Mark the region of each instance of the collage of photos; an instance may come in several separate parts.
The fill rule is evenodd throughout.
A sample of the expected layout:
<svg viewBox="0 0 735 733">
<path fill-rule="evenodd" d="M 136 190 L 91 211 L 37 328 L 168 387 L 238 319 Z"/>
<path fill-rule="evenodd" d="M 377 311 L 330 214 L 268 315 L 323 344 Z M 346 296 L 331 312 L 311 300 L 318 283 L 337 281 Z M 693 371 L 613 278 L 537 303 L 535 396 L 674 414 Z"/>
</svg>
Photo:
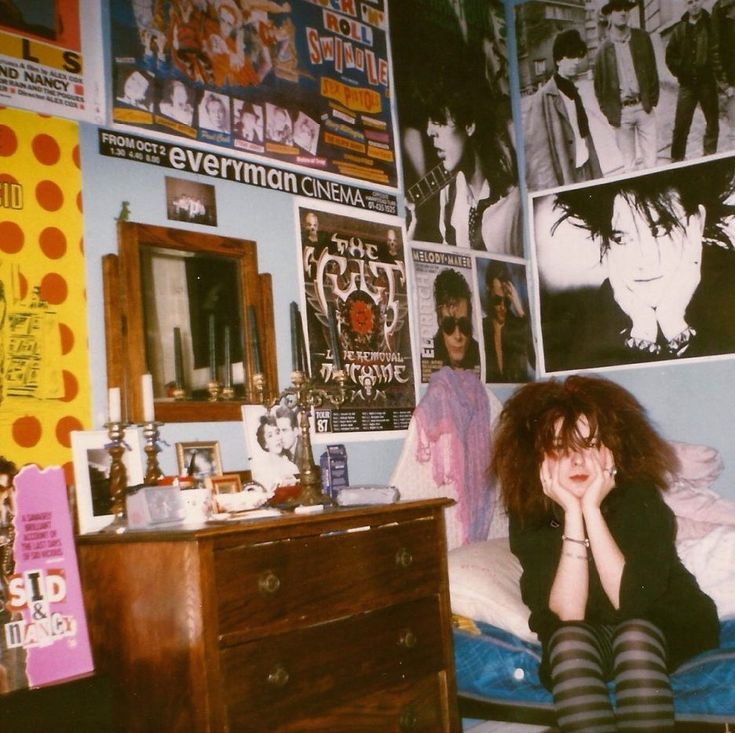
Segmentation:
<svg viewBox="0 0 735 733">
<path fill-rule="evenodd" d="M 394 187 L 397 183 L 387 55 L 387 38 L 384 0 L 376 0 L 368 5 L 353 3 L 317 3 L 305 0 L 111 0 L 113 115 L 114 122 L 140 127 L 298 165 Z"/>
</svg>

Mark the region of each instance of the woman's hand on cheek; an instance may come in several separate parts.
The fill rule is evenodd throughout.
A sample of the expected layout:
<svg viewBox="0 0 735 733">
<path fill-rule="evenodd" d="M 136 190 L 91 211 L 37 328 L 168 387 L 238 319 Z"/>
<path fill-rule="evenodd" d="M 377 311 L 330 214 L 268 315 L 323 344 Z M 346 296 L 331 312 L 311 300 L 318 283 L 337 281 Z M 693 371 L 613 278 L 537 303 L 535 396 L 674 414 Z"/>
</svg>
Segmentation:
<svg viewBox="0 0 735 733">
<path fill-rule="evenodd" d="M 599 450 L 595 451 L 591 462 L 593 473 L 592 480 L 582 499 L 582 505 L 583 509 L 599 508 L 605 498 L 615 486 L 614 465 L 614 458 L 611 451 L 605 446 L 601 446 Z"/>
<path fill-rule="evenodd" d="M 560 469 L 560 462 L 550 456 L 546 456 L 542 463 L 540 473 L 541 483 L 544 494 L 558 504 L 566 513 L 571 509 L 576 509 L 580 508 L 580 500 L 562 486 L 559 479 Z"/>
</svg>

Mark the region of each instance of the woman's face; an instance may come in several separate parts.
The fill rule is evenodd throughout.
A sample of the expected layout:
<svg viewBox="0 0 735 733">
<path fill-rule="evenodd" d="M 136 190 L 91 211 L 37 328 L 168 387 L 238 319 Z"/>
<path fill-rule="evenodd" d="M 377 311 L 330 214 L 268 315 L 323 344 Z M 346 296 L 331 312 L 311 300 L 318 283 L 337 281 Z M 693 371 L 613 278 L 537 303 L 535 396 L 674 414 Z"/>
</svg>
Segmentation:
<svg viewBox="0 0 735 733">
<path fill-rule="evenodd" d="M 276 454 L 280 454 L 283 449 L 283 443 L 280 431 L 278 427 L 274 425 L 266 425 L 263 432 L 264 437 L 265 447 L 267 451 Z"/>
<path fill-rule="evenodd" d="M 682 261 L 685 242 L 690 241 L 691 236 L 702 238 L 703 210 L 687 219 L 682 206 L 677 199 L 671 203 L 677 220 L 684 225 L 667 232 L 657 221 L 653 211 L 653 225 L 649 224 L 645 215 L 620 194 L 615 199 L 613 208 L 612 227 L 615 234 L 606 255 L 608 270 L 614 270 L 618 276 L 612 279 L 619 282 L 647 306 L 656 308 L 662 296 L 669 288 L 678 286 L 676 276 Z"/>
<path fill-rule="evenodd" d="M 602 460 L 600 453 L 606 446 L 595 436 L 590 434 L 590 427 L 586 416 L 582 415 L 577 419 L 576 430 L 586 447 L 578 449 L 572 447 L 564 449 L 561 443 L 561 432 L 563 421 L 560 417 L 555 424 L 555 435 L 558 442 L 559 450 L 547 454 L 553 476 L 555 465 L 559 466 L 559 482 L 563 488 L 578 498 L 582 498 L 592 481 L 595 474 L 594 465 Z"/>
</svg>

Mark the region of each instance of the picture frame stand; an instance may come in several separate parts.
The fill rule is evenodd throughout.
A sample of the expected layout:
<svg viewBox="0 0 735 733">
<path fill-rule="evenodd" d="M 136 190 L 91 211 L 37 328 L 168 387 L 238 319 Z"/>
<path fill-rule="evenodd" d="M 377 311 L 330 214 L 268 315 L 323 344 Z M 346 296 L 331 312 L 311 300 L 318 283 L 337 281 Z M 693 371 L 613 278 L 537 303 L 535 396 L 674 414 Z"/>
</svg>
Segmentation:
<svg viewBox="0 0 735 733">
<path fill-rule="evenodd" d="M 334 503 L 332 499 L 322 491 L 320 468 L 315 464 L 311 442 L 309 417 L 312 408 L 321 406 L 326 400 L 337 408 L 346 401 L 347 393 L 346 384 L 347 377 L 343 369 L 335 370 L 334 377 L 339 387 L 336 393 L 315 387 L 310 378 L 304 371 L 296 369 L 291 373 L 292 386 L 283 390 L 274 401 L 265 400 L 265 381 L 262 374 L 254 374 L 254 383 L 261 402 L 267 409 L 289 397 L 299 414 L 299 428 L 301 435 L 303 448 L 298 466 L 299 470 L 301 490 L 294 502 L 295 506 L 330 505 Z"/>
<path fill-rule="evenodd" d="M 114 520 L 103 531 L 107 533 L 121 534 L 127 529 L 126 512 L 127 471 L 122 457 L 127 449 L 124 439 L 126 424 L 118 421 L 105 423 L 110 442 L 105 446 L 111 458 L 109 477 L 109 488 L 111 500 L 111 512 Z"/>
</svg>

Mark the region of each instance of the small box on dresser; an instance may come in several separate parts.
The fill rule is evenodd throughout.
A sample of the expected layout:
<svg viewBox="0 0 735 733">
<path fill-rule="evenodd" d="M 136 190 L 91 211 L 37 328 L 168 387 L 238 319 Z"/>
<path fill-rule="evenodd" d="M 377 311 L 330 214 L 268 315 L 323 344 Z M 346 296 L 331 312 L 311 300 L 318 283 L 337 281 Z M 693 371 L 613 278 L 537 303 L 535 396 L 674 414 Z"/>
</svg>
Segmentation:
<svg viewBox="0 0 735 733">
<path fill-rule="evenodd" d="M 115 683 L 121 731 L 159 733 L 457 733 L 461 729 L 456 708 L 443 510 L 446 499 L 327 510 L 317 515 L 261 519 L 223 526 L 79 537 L 78 553 L 96 668 L 109 674 Z"/>
</svg>

